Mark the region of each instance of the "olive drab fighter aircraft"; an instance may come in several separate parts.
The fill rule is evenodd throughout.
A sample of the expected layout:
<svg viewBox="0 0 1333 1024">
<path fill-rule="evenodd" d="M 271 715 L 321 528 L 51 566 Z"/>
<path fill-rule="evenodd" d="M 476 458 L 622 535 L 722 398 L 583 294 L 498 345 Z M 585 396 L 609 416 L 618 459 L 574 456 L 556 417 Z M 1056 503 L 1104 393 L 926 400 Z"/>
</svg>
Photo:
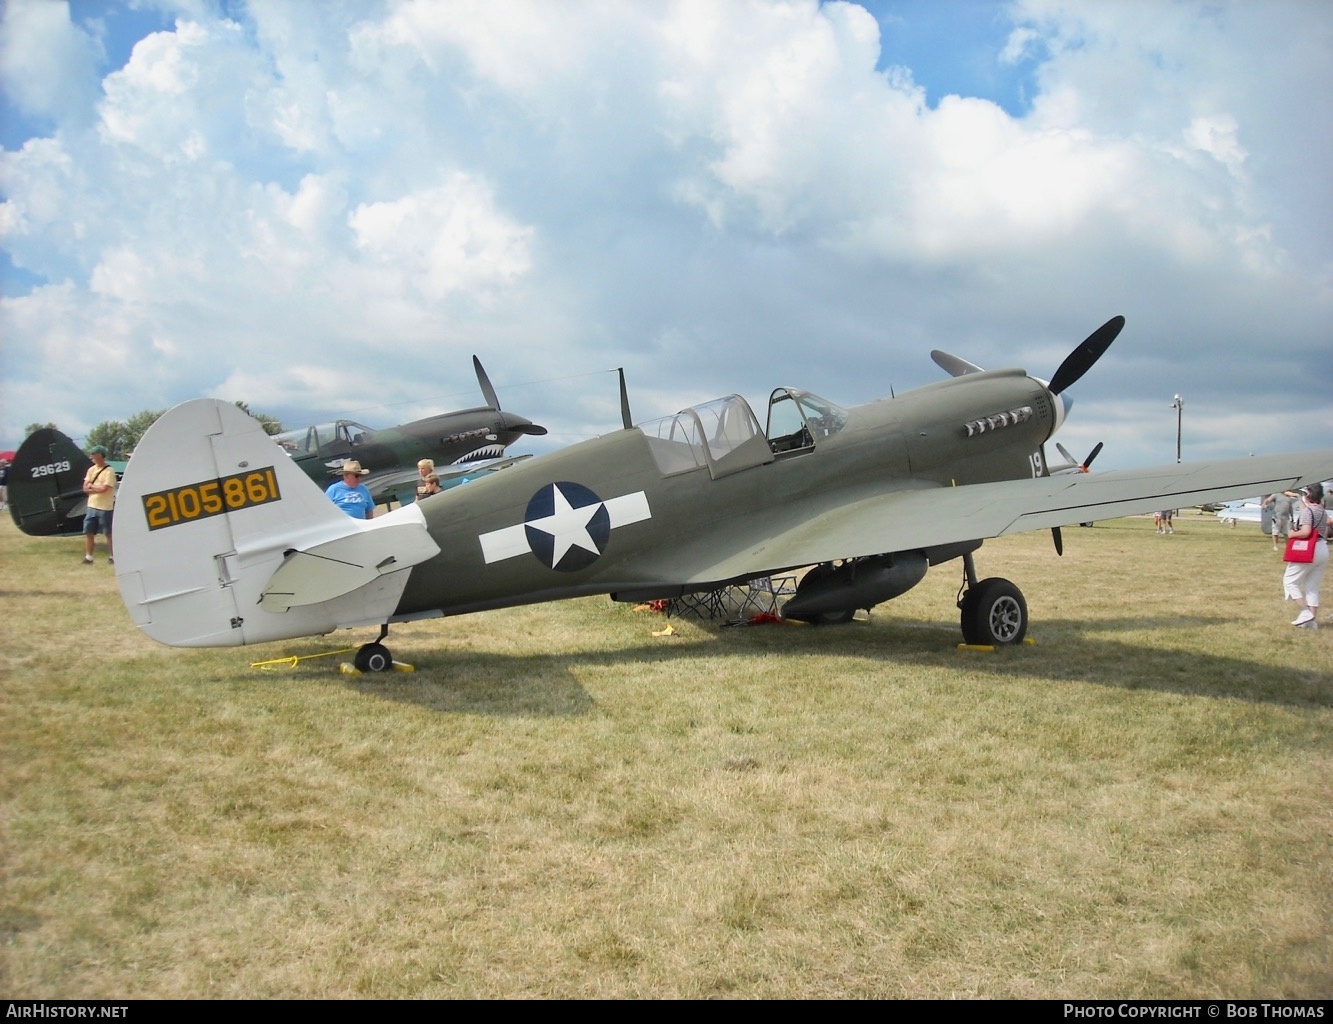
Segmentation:
<svg viewBox="0 0 1333 1024">
<path fill-rule="evenodd" d="M 544 436 L 548 430 L 523 417 L 502 411 L 495 391 L 478 358 L 473 355 L 474 370 L 487 405 L 437 415 L 379 431 L 347 419 L 279 433 L 274 439 L 312 480 L 324 487 L 341 478 L 342 464 L 354 460 L 371 472 L 362 481 L 370 490 L 377 504 L 410 502 L 414 497 L 420 459 L 434 460 L 444 486 L 466 473 L 472 475 L 508 466 L 513 460 L 505 457 L 505 449 L 524 435 Z"/>
<path fill-rule="evenodd" d="M 1017 644 L 1028 629 L 1027 603 L 1013 582 L 978 578 L 973 557 L 986 538 L 1068 524 L 1293 487 L 1333 473 L 1333 450 L 1107 473 L 1049 473 L 1042 447 L 1066 418 L 1068 389 L 1094 364 L 1124 325 L 1116 316 L 1075 349 L 1047 383 L 1018 368 L 984 371 L 956 359 L 951 378 L 849 410 L 793 386 L 771 392 L 764 425 L 737 394 L 633 427 L 621 377 L 623 428 L 365 521 L 355 521 L 333 506 L 245 413 L 220 401 L 198 400 L 175 407 L 147 432 L 124 477 L 117 513 L 117 576 L 130 618 L 151 638 L 176 646 L 230 646 L 321 635 L 345 627 L 379 627 L 379 638 L 359 648 L 354 663 L 363 670 L 384 670 L 393 664 L 384 643 L 391 623 L 602 593 L 624 602 L 668 598 L 808 567 L 783 616 L 833 622 L 907 592 L 933 566 L 959 559 L 963 569 L 958 603 L 964 640 L 982 644 Z"/>
</svg>

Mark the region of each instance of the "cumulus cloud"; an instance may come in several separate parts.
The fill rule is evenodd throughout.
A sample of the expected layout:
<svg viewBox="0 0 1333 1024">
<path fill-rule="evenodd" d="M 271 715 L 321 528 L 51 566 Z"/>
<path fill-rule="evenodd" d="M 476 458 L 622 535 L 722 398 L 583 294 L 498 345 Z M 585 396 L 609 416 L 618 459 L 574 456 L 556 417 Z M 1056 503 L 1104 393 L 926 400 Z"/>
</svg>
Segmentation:
<svg viewBox="0 0 1333 1024">
<path fill-rule="evenodd" d="M 489 189 L 458 173 L 439 186 L 422 190 L 389 202 L 361 204 L 349 216 L 357 248 L 377 264 L 397 273 L 426 300 L 437 302 L 454 293 L 465 293 L 483 301 L 489 296 L 492 283 L 501 286 L 522 276 L 530 267 L 528 244 L 534 230 L 512 222 L 495 208 Z"/>
<path fill-rule="evenodd" d="M 98 82 L 95 70 L 101 50 L 98 40 L 86 30 L 71 23 L 67 5 L 43 0 L 10 0 L 0 12 L 0 87 L 12 103 L 27 116 L 67 123 L 81 123 L 88 117 L 97 93 Z"/>
</svg>

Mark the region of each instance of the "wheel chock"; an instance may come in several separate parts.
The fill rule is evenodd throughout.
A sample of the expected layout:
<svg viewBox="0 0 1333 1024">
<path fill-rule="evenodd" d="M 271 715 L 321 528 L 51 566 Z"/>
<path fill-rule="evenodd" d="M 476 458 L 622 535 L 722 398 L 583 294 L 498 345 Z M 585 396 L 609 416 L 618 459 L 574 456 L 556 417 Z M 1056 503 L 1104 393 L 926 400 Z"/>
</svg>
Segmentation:
<svg viewBox="0 0 1333 1024">
<path fill-rule="evenodd" d="M 963 643 L 958 643 L 956 650 L 963 651 L 995 652 L 1000 649 L 1000 645 L 979 645 Z M 1024 645 L 1031 646 L 1035 646 L 1035 640 L 1030 637 L 1026 637 L 1020 642 Z"/>
</svg>

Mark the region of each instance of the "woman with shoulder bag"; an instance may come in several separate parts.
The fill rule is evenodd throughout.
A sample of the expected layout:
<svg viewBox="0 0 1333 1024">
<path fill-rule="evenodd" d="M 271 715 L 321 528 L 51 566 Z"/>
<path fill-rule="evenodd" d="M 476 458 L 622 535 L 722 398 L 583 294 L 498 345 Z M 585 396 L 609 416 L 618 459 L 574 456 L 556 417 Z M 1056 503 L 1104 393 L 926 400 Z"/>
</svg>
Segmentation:
<svg viewBox="0 0 1333 1024">
<path fill-rule="evenodd" d="M 1328 544 L 1325 536 L 1328 523 L 1328 516 L 1322 504 L 1323 490 L 1321 484 L 1313 483 L 1301 488 L 1302 503 L 1293 518 L 1285 559 L 1287 563 L 1283 581 L 1286 598 L 1296 600 L 1301 610 L 1292 625 L 1316 630 L 1320 588 L 1329 558 Z"/>
</svg>

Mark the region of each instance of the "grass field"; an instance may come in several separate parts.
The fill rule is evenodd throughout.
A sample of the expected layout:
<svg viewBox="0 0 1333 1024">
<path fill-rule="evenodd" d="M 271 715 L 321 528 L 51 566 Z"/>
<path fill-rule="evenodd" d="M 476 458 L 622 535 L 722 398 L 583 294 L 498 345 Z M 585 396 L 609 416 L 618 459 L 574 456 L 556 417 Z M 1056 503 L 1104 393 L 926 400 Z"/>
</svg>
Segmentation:
<svg viewBox="0 0 1333 1024">
<path fill-rule="evenodd" d="M 664 619 L 597 598 L 393 627 L 389 645 L 418 671 L 371 678 L 339 674 L 336 656 L 268 670 L 254 661 L 335 650 L 374 638 L 372 631 L 246 649 L 187 651 L 160 647 L 131 628 L 106 562 L 80 565 L 81 539 L 29 539 L 0 521 L 0 610 L 7 627 L 0 695 L 0 991 L 10 997 L 1333 997 L 1333 629 L 1295 631 L 1279 590 L 1280 560 L 1257 530 L 1186 514 L 1168 538 L 1137 518 L 1066 530 L 1063 559 L 1043 532 L 991 542 L 977 555 L 981 575 L 1008 575 L 1028 595 L 1035 645 L 992 653 L 958 651 L 955 565 L 933 570 L 919 588 L 848 627 L 771 626 L 729 629 L 673 619 L 676 637 L 652 637 Z"/>
</svg>

